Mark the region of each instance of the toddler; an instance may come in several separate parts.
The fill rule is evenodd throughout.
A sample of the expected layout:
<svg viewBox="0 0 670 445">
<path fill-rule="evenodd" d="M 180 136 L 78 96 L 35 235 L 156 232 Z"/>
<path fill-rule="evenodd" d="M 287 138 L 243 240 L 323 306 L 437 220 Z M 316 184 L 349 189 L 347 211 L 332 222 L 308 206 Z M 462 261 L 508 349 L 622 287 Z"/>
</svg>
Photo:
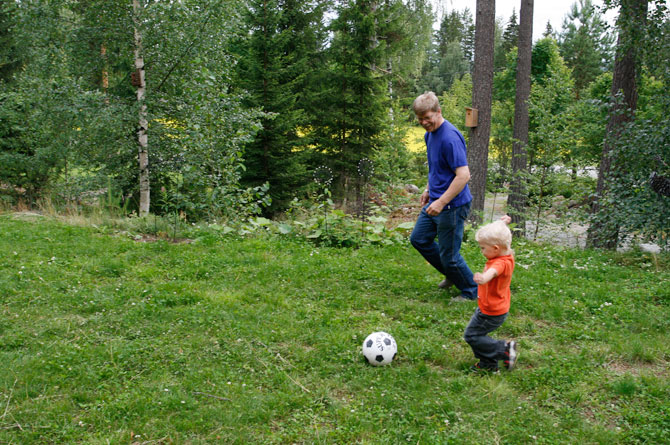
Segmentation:
<svg viewBox="0 0 670 445">
<path fill-rule="evenodd" d="M 511 295 L 510 288 L 512 275 L 515 263 L 513 250 L 511 248 L 512 234 L 507 225 L 511 222 L 511 218 L 505 214 L 500 220 L 484 226 L 477 231 L 475 238 L 480 246 L 482 253 L 487 259 L 483 272 L 474 274 L 473 280 L 478 284 L 478 307 L 465 330 L 464 339 L 471 347 L 475 356 L 480 361 L 470 368 L 476 372 L 484 371 L 493 372 L 498 372 L 498 361 L 503 360 L 504 365 L 509 371 L 513 368 L 518 357 L 516 341 L 495 340 L 487 335 L 502 325 L 508 315 Z"/>
</svg>

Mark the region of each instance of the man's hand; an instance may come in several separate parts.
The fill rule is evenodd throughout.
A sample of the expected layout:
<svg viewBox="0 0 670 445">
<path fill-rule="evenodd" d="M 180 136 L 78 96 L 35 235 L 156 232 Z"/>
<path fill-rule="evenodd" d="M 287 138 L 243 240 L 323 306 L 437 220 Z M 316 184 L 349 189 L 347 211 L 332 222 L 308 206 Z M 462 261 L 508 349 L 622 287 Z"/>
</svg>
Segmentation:
<svg viewBox="0 0 670 445">
<path fill-rule="evenodd" d="M 455 169 L 455 177 L 445 192 L 440 197 L 440 198 L 432 202 L 426 210 L 427 214 L 431 216 L 436 216 L 440 214 L 445 206 L 451 202 L 465 187 L 470 178 L 470 174 L 468 166 L 463 166 Z"/>
<path fill-rule="evenodd" d="M 429 201 L 429 192 L 430 191 L 426 190 L 422 193 L 420 200 L 420 203 L 422 207 L 428 203 Z"/>
<path fill-rule="evenodd" d="M 430 205 L 426 210 L 427 213 L 432 216 L 435 216 L 440 214 L 445 206 L 440 199 L 433 201 Z"/>
</svg>

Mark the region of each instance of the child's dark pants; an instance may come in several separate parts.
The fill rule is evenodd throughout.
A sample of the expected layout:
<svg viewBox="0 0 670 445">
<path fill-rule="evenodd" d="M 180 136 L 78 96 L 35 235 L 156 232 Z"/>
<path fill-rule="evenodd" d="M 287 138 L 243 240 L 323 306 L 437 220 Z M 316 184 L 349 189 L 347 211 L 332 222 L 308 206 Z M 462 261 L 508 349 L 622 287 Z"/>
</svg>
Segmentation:
<svg viewBox="0 0 670 445">
<path fill-rule="evenodd" d="M 465 330 L 464 337 L 465 341 L 470 345 L 476 358 L 480 359 L 480 366 L 488 368 L 498 368 L 498 360 L 505 359 L 505 352 L 506 342 L 503 340 L 496 340 L 488 336 L 489 333 L 501 326 L 507 317 L 508 313 L 496 316 L 487 315 L 483 313 L 477 308 Z"/>
</svg>

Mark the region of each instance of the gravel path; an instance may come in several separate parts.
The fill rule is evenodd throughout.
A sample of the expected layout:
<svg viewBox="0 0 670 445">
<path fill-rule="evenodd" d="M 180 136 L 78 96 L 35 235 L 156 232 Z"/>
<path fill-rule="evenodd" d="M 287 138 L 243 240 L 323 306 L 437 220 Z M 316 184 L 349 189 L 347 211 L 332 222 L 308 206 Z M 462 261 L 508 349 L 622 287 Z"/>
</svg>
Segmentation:
<svg viewBox="0 0 670 445">
<path fill-rule="evenodd" d="M 567 224 L 563 222 L 558 224 L 551 221 L 557 218 L 553 215 L 550 215 L 541 219 L 536 241 L 540 242 L 569 247 L 575 247 L 584 248 L 586 244 L 588 225 L 577 222 Z M 496 195 L 487 195 L 485 201 L 484 220 L 489 221 L 498 219 L 506 213 L 507 194 L 498 194 Z M 527 237 L 531 240 L 535 238 L 536 220 L 530 220 L 526 222 L 526 231 Z M 660 247 L 654 244 L 644 243 L 639 244 L 641 250 L 648 252 L 657 253 L 661 251 Z M 630 250 L 632 243 L 623 243 L 625 244 L 617 250 L 623 251 Z"/>
</svg>

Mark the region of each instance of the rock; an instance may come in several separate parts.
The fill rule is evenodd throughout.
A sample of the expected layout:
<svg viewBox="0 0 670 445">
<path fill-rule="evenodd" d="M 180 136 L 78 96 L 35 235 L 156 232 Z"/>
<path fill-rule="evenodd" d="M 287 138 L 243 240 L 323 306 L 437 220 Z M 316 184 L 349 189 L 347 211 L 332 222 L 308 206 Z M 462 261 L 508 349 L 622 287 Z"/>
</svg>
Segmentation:
<svg viewBox="0 0 670 445">
<path fill-rule="evenodd" d="M 407 192 L 417 194 L 421 192 L 421 190 L 416 186 L 412 184 L 406 184 L 405 187 L 405 189 Z"/>
<path fill-rule="evenodd" d="M 646 243 L 641 243 L 639 246 L 641 251 L 656 254 L 661 252 L 661 250 L 659 246 L 654 244 Z"/>
</svg>

